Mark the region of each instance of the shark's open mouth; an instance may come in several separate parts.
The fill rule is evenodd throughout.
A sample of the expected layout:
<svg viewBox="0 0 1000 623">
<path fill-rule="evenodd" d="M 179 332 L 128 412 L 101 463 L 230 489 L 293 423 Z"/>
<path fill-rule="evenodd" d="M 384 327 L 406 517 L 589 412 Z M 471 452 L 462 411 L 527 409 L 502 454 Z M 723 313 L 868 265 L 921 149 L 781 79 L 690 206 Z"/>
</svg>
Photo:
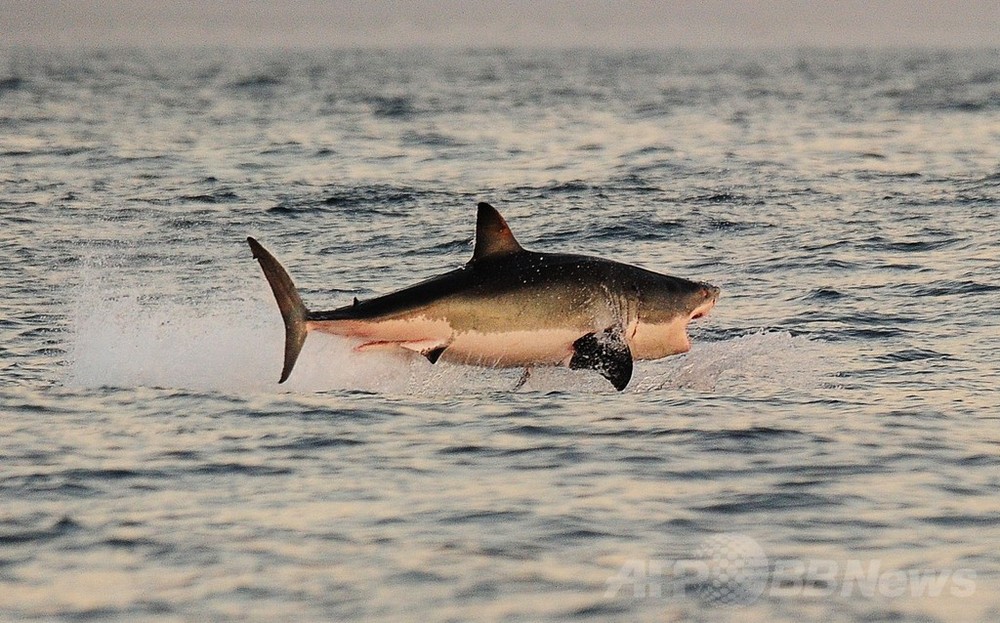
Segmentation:
<svg viewBox="0 0 1000 623">
<path fill-rule="evenodd" d="M 715 305 L 719 295 L 719 289 L 713 287 L 712 290 L 706 291 L 706 300 L 700 305 L 694 309 L 689 317 L 689 321 L 701 318 L 707 315 Z"/>
<path fill-rule="evenodd" d="M 693 310 L 690 315 L 688 321 L 684 327 L 684 340 L 686 344 L 686 348 L 690 350 L 690 339 L 687 334 L 688 322 L 705 317 L 714 307 L 718 298 L 719 290 L 713 287 L 711 291 L 706 292 L 708 298 L 700 305 Z"/>
</svg>

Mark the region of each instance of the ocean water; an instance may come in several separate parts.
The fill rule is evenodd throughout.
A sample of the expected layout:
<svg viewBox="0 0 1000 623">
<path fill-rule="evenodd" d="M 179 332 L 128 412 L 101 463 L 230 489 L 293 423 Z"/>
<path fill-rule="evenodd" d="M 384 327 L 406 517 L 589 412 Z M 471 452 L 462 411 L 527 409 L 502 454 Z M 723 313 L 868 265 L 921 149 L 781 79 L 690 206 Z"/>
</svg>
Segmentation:
<svg viewBox="0 0 1000 623">
<path fill-rule="evenodd" d="M 274 52 L 226 50 L 54 52 L 10 49 L 0 52 L 0 366 L 0 620 L 227 621 L 324 620 L 517 621 L 993 621 L 1000 617 L 1000 51 L 649 51 L 645 52 L 466 50 Z M 599 255 L 720 285 L 724 295 L 709 317 L 693 322 L 690 354 L 638 364 L 632 384 L 620 395 L 595 373 L 540 369 L 517 391 L 519 373 L 352 352 L 350 342 L 311 335 L 291 381 L 279 387 L 282 331 L 277 309 L 244 240 L 255 235 L 283 261 L 312 308 L 323 309 L 394 289 L 465 263 L 471 253 L 476 201 L 494 203 L 525 247 Z"/>
</svg>

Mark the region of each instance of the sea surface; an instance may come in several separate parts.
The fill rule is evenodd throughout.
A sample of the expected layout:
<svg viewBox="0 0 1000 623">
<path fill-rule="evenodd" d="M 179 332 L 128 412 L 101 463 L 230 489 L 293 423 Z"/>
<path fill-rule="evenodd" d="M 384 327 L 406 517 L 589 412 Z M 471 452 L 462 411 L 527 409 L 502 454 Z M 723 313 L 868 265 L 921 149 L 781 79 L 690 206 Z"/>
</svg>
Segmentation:
<svg viewBox="0 0 1000 623">
<path fill-rule="evenodd" d="M 996 621 L 1000 609 L 1000 50 L 595 51 L 591 50 L 67 51 L 4 49 L 0 62 L 0 619 L 56 621 Z M 518 389 L 519 370 L 491 370 L 353 350 L 345 339 L 311 335 L 290 382 L 278 386 L 283 332 L 276 306 L 244 239 L 254 235 L 284 262 L 311 308 L 324 309 L 383 293 L 463 264 L 471 256 L 476 202 L 495 204 L 526 248 L 598 255 L 720 285 L 724 293 L 713 313 L 693 323 L 691 353 L 639 365 L 623 394 L 592 372 L 542 368 Z"/>
</svg>

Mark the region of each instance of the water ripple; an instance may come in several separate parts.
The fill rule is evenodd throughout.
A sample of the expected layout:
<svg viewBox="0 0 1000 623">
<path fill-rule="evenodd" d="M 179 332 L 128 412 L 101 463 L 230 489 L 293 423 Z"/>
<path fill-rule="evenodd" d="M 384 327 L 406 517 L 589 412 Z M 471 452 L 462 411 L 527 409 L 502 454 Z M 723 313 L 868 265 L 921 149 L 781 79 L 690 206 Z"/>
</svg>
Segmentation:
<svg viewBox="0 0 1000 623">
<path fill-rule="evenodd" d="M 748 620 L 875 619 L 991 618 L 998 601 L 988 588 L 1000 565 L 987 537 L 996 516 L 997 246 L 996 54 L 976 50 L 598 51 L 577 50 L 35 51 L 0 51 L 0 211 L 4 215 L 0 356 L 0 610 L 10 619 L 468 620 L 710 619 L 726 613 L 686 592 L 663 598 L 603 595 L 622 569 L 689 559 L 707 536 L 736 532 L 757 542 L 772 561 L 878 564 L 883 575 L 906 569 L 975 570 L 975 593 L 868 597 L 818 578 L 797 577 L 739 611 Z M 638 364 L 628 390 L 615 393 L 596 373 L 541 368 L 515 392 L 520 370 L 495 370 L 355 353 L 349 341 L 311 337 L 291 380 L 278 386 L 283 337 L 273 298 L 243 242 L 252 234 L 278 250 L 311 305 L 337 304 L 399 287 L 468 261 L 478 200 L 500 205 L 519 239 L 532 248 L 597 254 L 719 284 L 725 291 L 713 314 L 692 324 L 690 353 Z"/>
</svg>

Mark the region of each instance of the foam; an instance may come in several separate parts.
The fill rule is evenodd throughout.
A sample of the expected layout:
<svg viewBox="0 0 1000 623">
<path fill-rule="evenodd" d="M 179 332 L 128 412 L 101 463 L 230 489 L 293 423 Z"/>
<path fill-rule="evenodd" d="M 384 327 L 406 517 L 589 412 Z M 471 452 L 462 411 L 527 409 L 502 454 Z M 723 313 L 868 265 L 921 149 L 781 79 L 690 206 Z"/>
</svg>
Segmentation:
<svg viewBox="0 0 1000 623">
<path fill-rule="evenodd" d="M 130 387 L 143 386 L 222 390 L 257 390 L 265 388 L 273 367 L 262 354 L 274 345 L 280 350 L 281 329 L 262 313 L 236 314 L 231 306 L 216 308 L 180 303 L 155 303 L 125 296 L 78 305 L 73 324 L 66 384 L 89 387 L 100 386 Z"/>
<path fill-rule="evenodd" d="M 824 345 L 803 336 L 794 336 L 787 332 L 761 331 L 716 342 L 695 342 L 690 352 L 683 356 L 650 362 L 647 375 L 636 383 L 636 391 L 658 391 L 668 389 L 690 389 L 707 392 L 718 390 L 722 387 L 753 387 L 756 392 L 778 391 L 788 389 L 804 390 L 817 388 L 827 381 L 831 372 L 827 368 Z"/>
</svg>

